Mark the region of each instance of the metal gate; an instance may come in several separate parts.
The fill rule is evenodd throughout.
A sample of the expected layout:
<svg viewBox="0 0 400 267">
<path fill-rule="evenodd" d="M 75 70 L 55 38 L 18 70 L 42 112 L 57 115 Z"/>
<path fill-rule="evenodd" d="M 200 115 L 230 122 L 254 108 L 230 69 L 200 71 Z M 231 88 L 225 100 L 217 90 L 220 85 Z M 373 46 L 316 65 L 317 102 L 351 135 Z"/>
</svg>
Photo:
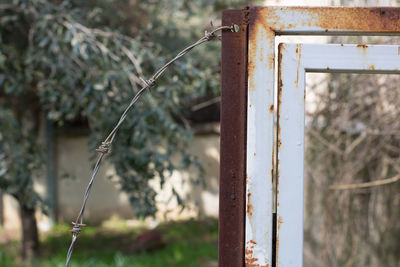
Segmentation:
<svg viewBox="0 0 400 267">
<path fill-rule="evenodd" d="M 400 46 L 391 46 L 329 45 L 285 44 L 279 44 L 279 53 L 278 69 L 279 77 L 279 93 L 278 98 L 279 108 L 278 123 L 281 133 L 278 141 L 280 145 L 278 151 L 278 166 L 280 173 L 277 200 L 277 213 L 278 221 L 277 240 L 279 240 L 279 249 L 277 246 L 277 265 L 282 266 L 302 266 L 303 248 L 303 208 L 304 199 L 303 195 L 304 181 L 304 144 L 305 112 L 305 84 L 306 72 L 346 72 L 369 73 L 393 73 L 400 74 Z"/>
<path fill-rule="evenodd" d="M 400 12 L 399 8 L 267 7 L 252 7 L 241 10 L 228 10 L 223 13 L 223 25 L 235 23 L 241 26 L 238 34 L 226 32 L 222 34 L 222 72 L 221 139 L 220 201 L 219 242 L 219 266 L 227 267 L 244 266 L 302 266 L 303 218 L 304 116 L 304 90 L 305 72 L 310 71 L 318 72 L 345 71 L 399 73 L 400 65 L 399 46 L 315 45 L 287 44 L 280 45 L 279 60 L 275 56 L 275 35 L 400 35 Z M 279 62 L 278 113 L 274 115 L 275 61 Z M 274 119 L 276 115 L 277 121 L 277 140 L 274 140 Z M 274 210 L 273 201 L 276 197 L 279 207 Z M 327 52 L 336 56 L 326 58 Z M 278 152 L 274 154 L 275 146 Z"/>
</svg>

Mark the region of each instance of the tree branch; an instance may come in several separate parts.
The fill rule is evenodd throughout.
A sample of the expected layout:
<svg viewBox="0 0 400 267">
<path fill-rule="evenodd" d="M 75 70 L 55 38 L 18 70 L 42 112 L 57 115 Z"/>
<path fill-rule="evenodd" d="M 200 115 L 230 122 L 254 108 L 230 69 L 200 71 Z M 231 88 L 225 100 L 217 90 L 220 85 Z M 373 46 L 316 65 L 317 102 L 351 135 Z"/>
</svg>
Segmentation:
<svg viewBox="0 0 400 267">
<path fill-rule="evenodd" d="M 330 186 L 329 189 L 334 190 L 346 190 L 353 189 L 366 188 L 384 185 L 387 184 L 394 183 L 400 180 L 400 174 L 390 178 L 379 180 L 372 181 L 363 183 L 352 184 L 348 184 L 334 185 Z"/>
</svg>

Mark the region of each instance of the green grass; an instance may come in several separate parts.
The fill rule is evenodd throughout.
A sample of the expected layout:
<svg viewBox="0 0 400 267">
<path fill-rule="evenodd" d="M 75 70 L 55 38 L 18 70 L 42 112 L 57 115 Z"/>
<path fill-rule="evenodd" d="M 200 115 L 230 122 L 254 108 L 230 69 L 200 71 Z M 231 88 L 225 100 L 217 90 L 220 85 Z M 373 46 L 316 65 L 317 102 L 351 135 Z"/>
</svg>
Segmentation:
<svg viewBox="0 0 400 267">
<path fill-rule="evenodd" d="M 216 266 L 217 254 L 217 220 L 213 219 L 198 221 L 186 221 L 163 224 L 155 228 L 161 232 L 165 246 L 150 252 L 132 252 L 132 248 L 135 244 L 136 237 L 145 229 L 141 228 L 125 228 L 117 230 L 101 227 L 86 227 L 79 237 L 71 262 L 70 267 L 84 266 L 89 267 L 95 266 L 97 267 L 108 266 L 123 267 L 127 266 L 138 267 L 162 266 L 187 267 L 203 267 Z M 41 256 L 29 263 L 23 263 L 18 257 L 18 240 L 0 245 L 0 266 L 9 267 L 19 266 L 48 267 L 63 267 L 67 250 L 71 237 L 68 225 L 58 225 L 51 232 L 41 239 Z"/>
</svg>

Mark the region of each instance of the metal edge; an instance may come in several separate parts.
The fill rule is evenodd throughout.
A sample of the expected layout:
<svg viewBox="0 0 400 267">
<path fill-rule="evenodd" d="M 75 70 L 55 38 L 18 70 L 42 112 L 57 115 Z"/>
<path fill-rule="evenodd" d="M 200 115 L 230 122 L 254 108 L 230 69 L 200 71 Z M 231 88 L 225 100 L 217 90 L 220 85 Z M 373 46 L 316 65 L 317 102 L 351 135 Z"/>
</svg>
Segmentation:
<svg viewBox="0 0 400 267">
<path fill-rule="evenodd" d="M 225 31 L 222 34 L 222 52 L 221 75 L 221 122 L 220 167 L 219 210 L 219 267 L 243 267 L 245 262 L 244 258 L 245 240 L 245 215 L 246 153 L 247 84 L 247 20 L 248 8 L 242 10 L 225 10 L 222 14 L 222 25 L 230 25 L 234 23 L 240 26 L 240 30 L 236 33 Z"/>
</svg>

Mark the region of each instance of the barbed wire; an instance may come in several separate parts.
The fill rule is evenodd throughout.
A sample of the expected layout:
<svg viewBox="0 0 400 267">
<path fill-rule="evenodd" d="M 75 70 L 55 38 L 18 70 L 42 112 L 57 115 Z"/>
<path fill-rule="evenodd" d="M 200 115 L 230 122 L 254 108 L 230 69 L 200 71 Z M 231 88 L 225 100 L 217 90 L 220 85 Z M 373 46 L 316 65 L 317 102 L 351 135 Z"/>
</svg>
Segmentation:
<svg viewBox="0 0 400 267">
<path fill-rule="evenodd" d="M 209 32 L 206 31 L 204 36 L 194 43 L 185 48 L 153 74 L 151 78 L 147 80 L 140 78 L 144 85 L 135 95 L 132 99 L 130 103 L 122 114 L 118 122 L 106 138 L 96 150 L 96 151 L 100 153 L 93 170 L 92 174 L 85 192 L 82 205 L 79 213 L 76 219 L 72 224 L 72 240 L 67 253 L 65 267 L 69 266 L 75 243 L 84 226 L 86 226 L 83 222 L 83 217 L 92 186 L 101 164 L 104 157 L 109 151 L 119 128 L 136 102 L 140 99 L 141 95 L 156 84 L 156 80 L 163 74 L 168 67 L 191 50 L 197 46 L 220 37 L 215 33 L 224 30 L 230 30 L 233 32 L 239 32 L 239 26 L 235 24 L 228 26 L 221 26 L 213 29 Z"/>
</svg>

